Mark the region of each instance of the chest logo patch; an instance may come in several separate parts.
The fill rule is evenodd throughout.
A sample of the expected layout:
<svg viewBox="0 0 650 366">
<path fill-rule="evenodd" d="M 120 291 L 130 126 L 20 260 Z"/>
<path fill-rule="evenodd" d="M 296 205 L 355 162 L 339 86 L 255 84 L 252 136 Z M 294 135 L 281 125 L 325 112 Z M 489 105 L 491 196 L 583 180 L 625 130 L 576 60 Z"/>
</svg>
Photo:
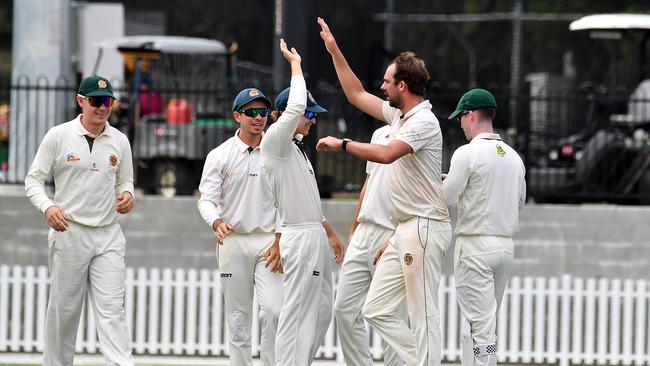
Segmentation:
<svg viewBox="0 0 650 366">
<path fill-rule="evenodd" d="M 66 161 L 68 162 L 81 160 L 80 159 L 74 152 L 71 152 L 66 155 Z"/>
<path fill-rule="evenodd" d="M 498 144 L 496 144 L 496 150 L 498 155 L 502 157 L 504 157 L 506 154 L 505 150 Z"/>
<path fill-rule="evenodd" d="M 413 260 L 413 258 L 412 254 L 408 253 L 406 253 L 404 257 L 404 262 L 407 266 L 408 265 L 412 264 Z"/>
<path fill-rule="evenodd" d="M 110 155 L 109 160 L 110 165 L 112 166 L 116 166 L 118 162 L 118 159 L 116 155 Z"/>
</svg>

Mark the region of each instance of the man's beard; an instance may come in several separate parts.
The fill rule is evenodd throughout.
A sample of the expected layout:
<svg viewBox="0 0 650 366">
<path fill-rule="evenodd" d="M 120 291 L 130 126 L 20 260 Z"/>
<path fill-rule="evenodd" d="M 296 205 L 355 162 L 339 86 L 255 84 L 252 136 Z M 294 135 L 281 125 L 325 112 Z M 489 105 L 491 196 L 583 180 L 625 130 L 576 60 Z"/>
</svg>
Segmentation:
<svg viewBox="0 0 650 366">
<path fill-rule="evenodd" d="M 387 96 L 388 102 L 389 100 L 389 105 L 394 108 L 400 109 L 402 104 L 401 98 L 397 97 L 392 98 L 389 96 Z"/>
</svg>

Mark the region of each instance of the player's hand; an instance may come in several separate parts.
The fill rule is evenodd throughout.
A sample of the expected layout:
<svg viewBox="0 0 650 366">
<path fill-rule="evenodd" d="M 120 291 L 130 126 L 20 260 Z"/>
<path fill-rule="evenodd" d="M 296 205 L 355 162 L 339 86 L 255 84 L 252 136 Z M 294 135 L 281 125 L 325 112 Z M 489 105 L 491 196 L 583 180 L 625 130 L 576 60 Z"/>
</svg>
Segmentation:
<svg viewBox="0 0 650 366">
<path fill-rule="evenodd" d="M 331 32 L 326 22 L 321 17 L 317 17 L 317 21 L 321 28 L 320 35 L 324 42 L 327 51 L 331 54 L 338 49 L 338 47 L 334 37 Z"/>
<path fill-rule="evenodd" d="M 284 39 L 280 39 L 280 49 L 282 53 L 285 58 L 289 63 L 293 63 L 295 62 L 300 63 L 301 61 L 301 57 L 298 53 L 294 47 L 293 47 L 289 50 Z"/>
<path fill-rule="evenodd" d="M 338 237 L 339 236 L 334 236 L 330 238 L 330 242 L 333 249 L 335 255 L 334 259 L 335 259 L 336 264 L 341 265 L 343 261 L 345 253 L 345 247 L 341 241 Z"/>
<path fill-rule="evenodd" d="M 51 206 L 45 211 L 44 215 L 50 227 L 57 231 L 62 232 L 66 231 L 68 227 L 68 216 L 63 209 L 56 206 Z"/>
<path fill-rule="evenodd" d="M 284 273 L 280 258 L 279 241 L 277 237 L 273 244 L 267 251 L 265 254 L 265 267 L 269 269 L 272 273 Z"/>
<path fill-rule="evenodd" d="M 215 234 L 216 242 L 221 245 L 223 245 L 223 241 L 225 238 L 234 228 L 232 224 L 220 220 L 216 220 L 214 224 L 213 225 L 213 229 L 215 230 Z"/>
<path fill-rule="evenodd" d="M 321 138 L 318 142 L 316 146 L 316 151 L 322 151 L 329 152 L 340 151 L 342 147 L 342 140 L 331 136 L 326 136 L 328 137 Z"/>
<path fill-rule="evenodd" d="M 117 204 L 116 208 L 117 212 L 121 214 L 125 214 L 131 211 L 134 202 L 133 197 L 130 192 L 124 192 L 120 193 L 117 197 L 118 204 Z"/>
<path fill-rule="evenodd" d="M 386 249 L 388 245 L 388 241 L 385 241 L 377 251 L 374 257 L 373 261 L 373 265 L 376 265 L 379 260 L 383 254 Z"/>
</svg>

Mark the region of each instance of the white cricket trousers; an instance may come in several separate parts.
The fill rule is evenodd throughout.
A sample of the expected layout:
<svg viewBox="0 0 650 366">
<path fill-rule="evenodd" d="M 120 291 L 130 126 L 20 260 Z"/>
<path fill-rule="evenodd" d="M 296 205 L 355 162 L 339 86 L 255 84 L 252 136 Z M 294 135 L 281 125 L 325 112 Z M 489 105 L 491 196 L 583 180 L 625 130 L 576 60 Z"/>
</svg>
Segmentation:
<svg viewBox="0 0 650 366">
<path fill-rule="evenodd" d="M 438 288 L 441 276 L 443 259 L 451 239 L 451 223 L 416 216 L 409 220 L 398 223 L 394 236 L 390 240 L 389 245 L 378 264 L 362 311 L 365 318 L 384 340 L 389 344 L 408 366 L 440 366 L 442 353 L 438 303 Z M 398 316 L 398 308 L 405 299 L 407 303 L 411 327 Z"/>
<path fill-rule="evenodd" d="M 130 347 L 124 306 L 125 288 L 125 250 L 126 242 L 120 227 L 117 223 L 101 227 L 88 227 L 69 221 L 69 227 L 64 233 L 50 229 L 48 236 L 50 280 L 49 302 L 47 307 L 44 358 L 44 366 L 69 366 L 73 364 L 77 331 L 80 319 L 82 305 L 87 291 L 93 307 L 100 346 L 107 365 L 134 365 Z"/>
<path fill-rule="evenodd" d="M 369 338 L 361 311 L 364 302 L 376 267 L 373 263 L 374 257 L 381 246 L 390 239 L 395 231 L 379 225 L 367 222 L 360 222 L 356 228 L 346 251 L 343 263 L 340 270 L 334 307 L 334 311 L 341 348 L 347 365 L 368 366 L 374 365 L 369 346 Z M 402 361 L 384 340 L 384 364 L 392 366 L 402 365 Z M 405 306 L 402 306 L 401 313 L 405 320 L 407 316 Z"/>
<path fill-rule="evenodd" d="M 284 301 L 280 314 L 276 343 L 276 366 L 305 366 L 311 364 L 325 336 L 332 317 L 332 272 L 333 252 L 329 244 L 326 233 L 321 223 L 308 223 L 283 227 L 280 242 L 281 259 L 284 269 Z"/>
<path fill-rule="evenodd" d="M 271 272 L 265 265 L 265 254 L 275 240 L 275 233 L 258 233 L 240 234 L 232 232 L 226 236 L 222 245 L 217 245 L 217 254 L 221 286 L 224 298 L 224 309 L 228 327 L 229 355 L 231 365 L 252 365 L 251 333 L 253 310 L 253 298 L 255 293 L 260 307 L 259 314 L 259 322 L 261 330 L 260 355 L 263 366 L 270 366 L 275 365 L 275 341 L 279 314 L 282 304 L 282 278 L 280 274 Z"/>
<path fill-rule="evenodd" d="M 459 235 L 455 242 L 454 268 L 458 302 L 464 319 L 461 325 L 462 365 L 488 365 L 495 366 L 497 362 L 496 328 L 498 311 L 510 273 L 511 266 L 513 259 L 514 245 L 511 238 L 495 236 L 471 236 Z"/>
</svg>

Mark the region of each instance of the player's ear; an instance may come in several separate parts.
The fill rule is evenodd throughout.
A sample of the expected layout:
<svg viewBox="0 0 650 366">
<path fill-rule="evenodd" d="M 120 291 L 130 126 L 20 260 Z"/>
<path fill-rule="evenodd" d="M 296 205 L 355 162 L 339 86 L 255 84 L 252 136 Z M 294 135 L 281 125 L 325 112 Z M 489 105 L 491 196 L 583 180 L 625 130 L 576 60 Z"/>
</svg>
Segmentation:
<svg viewBox="0 0 650 366">
<path fill-rule="evenodd" d="M 241 113 L 237 112 L 238 111 L 234 111 L 232 112 L 233 118 L 236 122 L 236 123 L 240 124 Z"/>
</svg>

